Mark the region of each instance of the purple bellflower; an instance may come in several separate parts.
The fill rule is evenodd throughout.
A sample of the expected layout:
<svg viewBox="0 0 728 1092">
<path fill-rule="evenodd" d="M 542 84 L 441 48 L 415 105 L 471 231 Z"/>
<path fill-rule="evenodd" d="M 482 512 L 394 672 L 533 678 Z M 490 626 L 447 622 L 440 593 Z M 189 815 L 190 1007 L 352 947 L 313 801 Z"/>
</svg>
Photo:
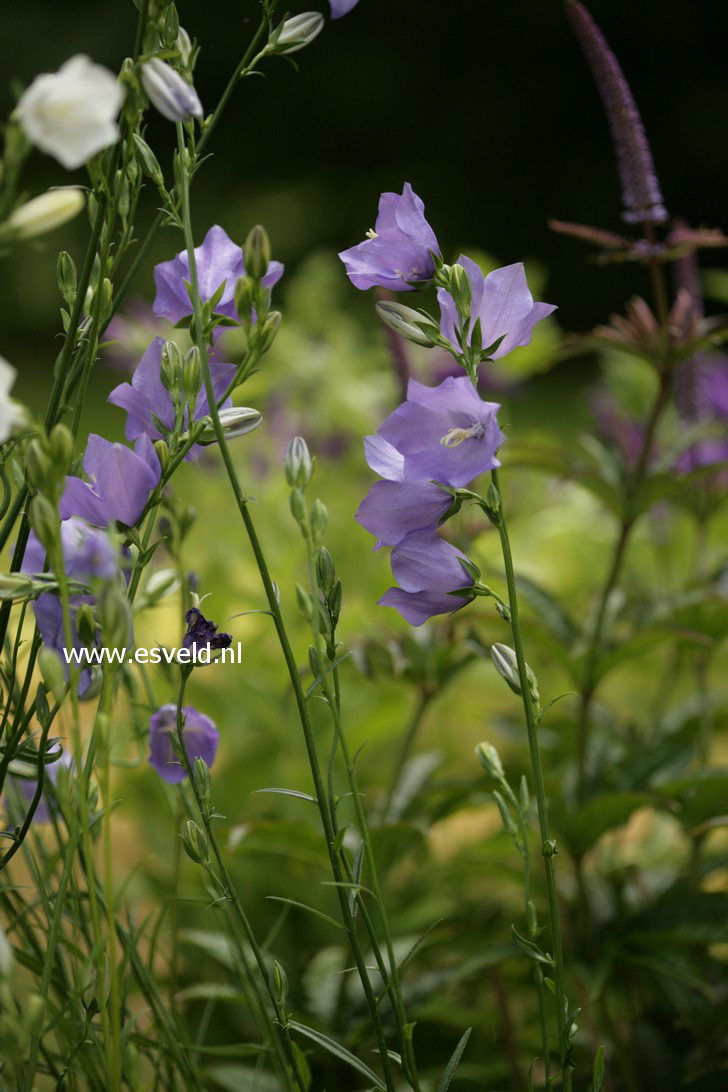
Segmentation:
<svg viewBox="0 0 728 1092">
<path fill-rule="evenodd" d="M 375 229 L 365 241 L 339 254 L 351 282 L 362 291 L 376 286 L 394 291 L 411 291 L 417 284 L 428 282 L 434 276 L 435 266 L 431 252 L 440 253 L 439 245 L 432 229 L 424 217 L 424 203 L 414 192 L 410 184 L 406 182 L 401 195 L 392 192 L 382 193 Z"/>
<path fill-rule="evenodd" d="M 237 281 L 245 275 L 243 249 L 232 241 L 221 227 L 215 225 L 209 229 L 201 246 L 196 248 L 194 252 L 200 295 L 203 302 L 209 301 L 224 282 L 225 286 L 221 298 L 216 306 L 216 313 L 237 319 L 234 296 Z M 156 292 L 153 308 L 155 314 L 176 323 L 193 313 L 185 282 L 190 280 L 189 257 L 186 251 L 182 251 L 173 259 L 157 265 L 154 272 Z M 271 261 L 261 283 L 271 289 L 281 278 L 284 268 L 280 262 Z"/>
<path fill-rule="evenodd" d="M 498 424 L 496 414 L 501 405 L 482 401 L 466 376 L 446 378 L 439 386 L 432 388 L 413 380 L 409 380 L 407 400 L 384 421 L 377 434 L 365 438 L 365 452 L 369 466 L 387 480 L 405 482 L 440 482 L 451 487 L 464 487 L 477 476 L 500 465 L 495 453 L 505 438 Z"/>
<path fill-rule="evenodd" d="M 337 19 L 349 13 L 358 4 L 359 0 L 330 0 L 332 19 Z"/>
<path fill-rule="evenodd" d="M 75 515 L 80 516 L 96 527 L 105 527 L 115 521 L 132 527 L 141 515 L 151 492 L 161 480 L 161 466 L 151 441 L 145 433 L 140 436 L 133 450 L 121 444 L 110 442 L 95 434 L 90 434 L 84 455 L 83 468 L 90 482 L 74 477 L 66 476 L 66 484 L 59 506 L 59 512 L 63 521 Z"/>
<path fill-rule="evenodd" d="M 585 7 L 575 0 L 566 5 L 566 13 L 590 67 L 607 115 L 616 156 L 622 191 L 623 220 L 633 223 L 663 223 L 668 218 L 643 123 L 630 88 L 619 63 L 600 30 Z"/>
<path fill-rule="evenodd" d="M 7 780 L 9 789 L 6 799 L 6 809 L 12 823 L 22 825 L 26 817 L 28 808 L 35 796 L 38 783 L 37 779 L 10 775 Z M 63 751 L 54 762 L 45 761 L 44 770 L 44 790 L 33 816 L 33 823 L 42 823 L 49 822 L 51 818 L 52 799 L 46 787 L 49 783 L 55 786 L 61 769 L 73 766 L 73 759 L 70 751 Z M 51 748 L 60 741 L 52 741 Z"/>
<path fill-rule="evenodd" d="M 232 641 L 232 636 L 224 632 L 218 633 L 218 625 L 211 621 L 207 620 L 198 608 L 194 607 L 186 611 L 185 618 L 188 628 L 182 642 L 182 647 L 191 651 L 194 656 L 199 656 L 200 651 L 209 649 L 213 651 L 217 651 L 228 648 Z"/>
<path fill-rule="evenodd" d="M 379 601 L 379 605 L 392 606 L 413 626 L 419 626 L 433 616 L 452 613 L 473 599 L 473 595 L 455 596 L 449 593 L 472 587 L 473 578 L 463 563 L 468 561 L 465 555 L 432 531 L 418 531 L 408 535 L 392 549 L 391 560 L 393 574 L 400 587 L 389 589 Z"/>
<path fill-rule="evenodd" d="M 494 270 L 485 277 L 478 263 L 462 254 L 457 262 L 465 269 L 470 283 L 471 294 L 470 323 L 467 341 L 470 345 L 475 324 L 479 319 L 481 330 L 481 344 L 484 349 L 502 339 L 490 356 L 496 361 L 513 350 L 529 344 L 536 324 L 556 310 L 554 305 L 535 302 L 528 288 L 523 263 L 517 263 Z M 458 318 L 455 302 L 445 288 L 439 288 L 437 294 L 441 315 L 441 329 L 444 336 L 455 346 L 460 345 L 457 334 Z"/>
<path fill-rule="evenodd" d="M 156 336 L 146 351 L 134 373 L 131 383 L 122 383 L 111 392 L 106 400 L 128 412 L 125 433 L 128 440 L 134 440 L 144 434 L 153 440 L 160 439 L 162 435 L 154 420 L 155 415 L 168 429 L 173 430 L 175 422 L 175 407 L 173 399 L 161 380 L 161 362 L 164 339 Z M 236 365 L 221 363 L 210 363 L 210 371 L 216 398 L 221 398 L 236 373 Z M 197 398 L 193 420 L 197 421 L 209 414 L 209 406 L 205 390 L 201 389 Z M 189 409 L 185 406 L 183 424 L 184 430 L 190 426 Z M 232 403 L 228 399 L 222 406 L 227 409 Z"/>
<path fill-rule="evenodd" d="M 356 520 L 379 540 L 375 548 L 385 545 L 396 546 L 408 533 L 435 528 L 452 505 L 452 496 L 432 482 L 417 482 L 384 480 L 375 483 L 361 503 L 355 515 Z"/>
<path fill-rule="evenodd" d="M 182 782 L 187 775 L 182 762 L 173 749 L 170 736 L 177 733 L 177 710 L 175 705 L 170 703 L 163 706 L 150 717 L 150 747 L 149 762 L 163 780 L 171 784 Z M 183 708 L 184 722 L 182 734 L 186 753 L 192 766 L 199 755 L 209 767 L 213 765 L 218 746 L 219 734 L 214 722 L 191 706 Z"/>
</svg>

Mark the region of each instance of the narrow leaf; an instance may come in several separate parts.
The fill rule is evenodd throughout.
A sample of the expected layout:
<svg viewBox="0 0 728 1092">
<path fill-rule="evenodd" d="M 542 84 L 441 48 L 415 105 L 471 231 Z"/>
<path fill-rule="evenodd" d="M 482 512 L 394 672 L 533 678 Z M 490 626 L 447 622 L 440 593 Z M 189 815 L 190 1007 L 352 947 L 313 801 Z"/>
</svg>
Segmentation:
<svg viewBox="0 0 728 1092">
<path fill-rule="evenodd" d="M 386 1088 L 378 1076 L 363 1062 L 338 1043 L 319 1031 L 310 1028 L 295 1021 L 290 1021 L 288 1027 L 329 1052 L 340 1060 L 346 1063 L 363 1075 L 371 1082 L 374 1088 L 386 1092 Z M 448 1087 L 444 1084 L 443 1089 Z"/>
<path fill-rule="evenodd" d="M 471 1034 L 472 1028 L 468 1028 L 461 1038 L 451 1057 L 447 1067 L 437 1086 L 436 1092 L 447 1092 L 456 1069 L 460 1061 Z"/>
</svg>

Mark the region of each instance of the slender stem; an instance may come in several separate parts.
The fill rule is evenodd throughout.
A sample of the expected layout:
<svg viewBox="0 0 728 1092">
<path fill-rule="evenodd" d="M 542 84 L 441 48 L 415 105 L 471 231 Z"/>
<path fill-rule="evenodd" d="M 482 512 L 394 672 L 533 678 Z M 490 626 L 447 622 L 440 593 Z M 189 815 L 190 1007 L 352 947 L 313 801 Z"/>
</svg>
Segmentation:
<svg viewBox="0 0 728 1092">
<path fill-rule="evenodd" d="M 422 689 L 419 694 L 411 720 L 403 737 L 388 791 L 381 809 L 381 823 L 386 824 L 390 814 L 404 770 L 421 727 L 423 719 L 433 696 L 429 691 Z"/>
<path fill-rule="evenodd" d="M 95 733 L 100 743 L 99 782 L 103 807 L 102 828 L 104 863 L 104 879 L 103 886 L 105 903 L 110 983 L 110 1007 L 109 1018 L 111 1034 L 111 1046 L 109 1054 L 110 1068 L 109 1077 L 111 1092 L 120 1092 L 122 1062 L 121 1053 L 121 1007 L 119 983 L 119 972 L 116 945 L 113 851 L 111 823 L 112 797 L 111 793 L 110 732 L 110 719 L 114 690 L 114 670 L 108 667 L 104 674 L 95 727 Z"/>
<path fill-rule="evenodd" d="M 572 1072 L 566 1020 L 567 1010 L 564 975 L 564 963 L 560 916 L 554 866 L 555 847 L 551 839 L 545 788 L 539 742 L 537 718 L 532 700 L 521 631 L 515 574 L 497 470 L 492 470 L 492 480 L 500 498 L 499 516 L 497 526 L 500 539 L 508 591 L 511 630 L 516 658 L 527 731 L 542 848 L 548 900 L 549 919 L 554 961 L 557 1020 L 563 1087 L 568 1092 L 572 1089 Z"/>
</svg>

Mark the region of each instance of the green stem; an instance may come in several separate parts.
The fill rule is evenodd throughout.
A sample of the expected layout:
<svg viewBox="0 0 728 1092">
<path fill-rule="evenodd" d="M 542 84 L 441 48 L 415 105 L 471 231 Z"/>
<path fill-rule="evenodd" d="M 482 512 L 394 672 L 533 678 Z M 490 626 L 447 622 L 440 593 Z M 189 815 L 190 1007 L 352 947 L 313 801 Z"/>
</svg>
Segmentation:
<svg viewBox="0 0 728 1092">
<path fill-rule="evenodd" d="M 547 891 L 549 919 L 554 961 L 558 1035 L 563 1085 L 566 1092 L 572 1089 L 572 1073 L 566 1020 L 567 1014 L 567 1003 L 565 990 L 563 949 L 559 906 L 555 877 L 554 858 L 555 848 L 552 844 L 538 734 L 537 716 L 532 702 L 521 630 L 515 573 L 497 469 L 491 472 L 494 487 L 500 498 L 497 527 L 500 539 L 506 578 L 511 618 L 510 622 L 516 658 L 527 731 L 533 779 L 536 798 Z"/>
<path fill-rule="evenodd" d="M 432 698 L 431 693 L 424 689 L 420 691 L 416 705 L 408 727 L 402 740 L 389 788 L 381 809 L 381 824 L 386 824 L 399 786 L 404 769 L 408 761 L 423 720 Z"/>
<path fill-rule="evenodd" d="M 109 1019 L 111 1034 L 111 1045 L 109 1053 L 110 1070 L 109 1077 L 111 1092 L 119 1092 L 121 1085 L 122 1066 L 121 1049 L 121 1007 L 119 983 L 119 972 L 116 945 L 113 851 L 111 828 L 112 797 L 111 793 L 110 732 L 110 719 L 114 690 L 114 669 L 108 669 L 104 674 L 95 727 L 95 733 L 100 743 L 101 759 L 99 767 L 99 784 L 103 808 L 102 831 L 104 862 L 104 879 L 103 886 L 106 911 L 106 922 L 110 979 L 110 1006 Z"/>
</svg>

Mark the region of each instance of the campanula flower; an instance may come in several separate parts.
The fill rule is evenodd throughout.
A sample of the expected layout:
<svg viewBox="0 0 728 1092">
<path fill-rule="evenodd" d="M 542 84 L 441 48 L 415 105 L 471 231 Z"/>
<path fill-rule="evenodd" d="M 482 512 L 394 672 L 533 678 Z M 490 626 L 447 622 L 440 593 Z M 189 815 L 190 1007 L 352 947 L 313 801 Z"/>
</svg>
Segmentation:
<svg viewBox="0 0 728 1092">
<path fill-rule="evenodd" d="M 449 593 L 473 587 L 473 578 L 463 563 L 468 561 L 465 555 L 432 531 L 417 531 L 406 536 L 392 551 L 391 558 L 392 572 L 400 587 L 390 588 L 379 601 L 379 605 L 392 606 L 413 626 L 419 626 L 433 616 L 452 613 L 473 599 L 473 594 L 455 596 Z"/>
<path fill-rule="evenodd" d="M 117 141 L 120 135 L 117 119 L 124 100 L 124 91 L 112 72 L 83 55 L 76 55 L 67 61 L 56 73 L 38 75 L 19 99 L 16 112 L 22 127 L 31 143 L 52 156 L 66 169 L 74 169 L 84 164 L 94 155 Z"/>
<path fill-rule="evenodd" d="M 377 434 L 365 439 L 366 458 L 371 468 L 389 481 L 424 482 L 436 481 L 452 487 L 464 487 L 480 474 L 499 466 L 496 451 L 505 438 L 498 424 L 496 415 L 500 404 L 482 401 L 466 376 L 446 378 L 439 386 L 432 388 L 411 379 L 408 384 L 407 400 L 384 421 Z"/>
<path fill-rule="evenodd" d="M 461 254 L 458 262 L 466 271 L 471 289 L 470 323 L 466 341 L 470 346 L 475 323 L 480 320 L 481 346 L 485 349 L 502 339 L 496 349 L 489 355 L 493 359 L 500 359 L 513 349 L 530 344 L 534 326 L 557 309 L 554 305 L 534 302 L 527 285 L 523 263 L 517 263 L 494 270 L 485 277 L 478 263 Z M 460 344 L 457 332 L 458 318 L 455 302 L 446 289 L 440 288 L 437 293 L 441 314 L 441 329 L 444 336 L 456 347 Z"/>
<path fill-rule="evenodd" d="M 435 266 L 431 251 L 439 255 L 440 251 L 434 232 L 424 217 L 424 203 L 414 192 L 410 184 L 406 183 L 401 195 L 392 192 L 382 193 L 375 229 L 365 241 L 339 254 L 350 280 L 358 289 L 365 290 L 376 286 L 396 291 L 410 291 L 419 283 L 426 283 L 434 276 Z"/>
<path fill-rule="evenodd" d="M 162 352 L 165 342 L 163 338 L 157 336 L 145 352 L 134 373 L 131 383 L 122 383 L 113 390 L 107 398 L 110 403 L 124 409 L 127 413 L 125 434 L 128 440 L 135 440 L 144 433 L 153 440 L 161 438 L 162 434 L 154 421 L 153 414 L 169 429 L 173 429 L 175 422 L 175 405 L 170 393 L 163 384 L 161 377 Z M 236 365 L 221 363 L 210 363 L 210 371 L 216 398 L 221 398 L 235 375 Z M 197 397 L 193 420 L 197 421 L 209 415 L 209 404 L 203 387 Z M 185 407 L 182 425 L 184 430 L 190 426 L 189 409 Z M 223 405 L 230 406 L 231 402 L 227 400 Z"/>
<path fill-rule="evenodd" d="M 332 19 L 337 19 L 347 14 L 358 4 L 359 0 L 330 0 Z"/>
<path fill-rule="evenodd" d="M 161 480 L 161 466 L 151 441 L 146 434 L 140 436 L 133 450 L 119 443 L 112 443 L 95 434 L 90 434 L 84 455 L 83 468 L 90 482 L 85 482 L 80 478 L 67 476 L 65 488 L 59 504 L 59 512 L 63 521 L 75 515 L 80 516 L 96 527 L 105 527 L 115 521 L 132 527 L 142 514 L 151 492 Z"/>
<path fill-rule="evenodd" d="M 218 625 L 211 621 L 207 620 L 198 608 L 194 607 L 186 611 L 185 618 L 188 628 L 182 642 L 182 647 L 190 651 L 195 657 L 199 656 L 201 650 L 208 650 L 216 651 L 228 648 L 232 641 L 232 636 L 224 632 L 218 633 Z"/>
<path fill-rule="evenodd" d="M 141 82 L 150 101 L 162 116 L 173 122 L 187 122 L 194 118 L 200 119 L 203 115 L 203 109 L 195 88 L 182 77 L 173 67 L 155 56 L 141 66 Z"/>
<path fill-rule="evenodd" d="M 209 229 L 201 246 L 194 250 L 200 296 L 203 302 L 210 300 L 221 285 L 225 285 L 221 298 L 216 306 L 216 313 L 235 319 L 236 315 L 234 295 L 237 280 L 245 275 L 243 249 L 231 240 L 222 228 L 216 225 Z M 189 259 L 186 250 L 177 254 L 176 258 L 156 265 L 154 273 L 156 293 L 153 309 L 155 314 L 176 323 L 193 313 L 185 282 L 190 280 Z M 284 268 L 280 262 L 271 261 L 261 284 L 271 289 L 281 278 Z"/>
<path fill-rule="evenodd" d="M 150 747 L 149 762 L 162 779 L 172 784 L 182 782 L 187 775 L 183 764 L 173 749 L 170 738 L 172 734 L 177 734 L 177 710 L 175 705 L 170 703 L 162 706 L 150 719 Z M 199 755 L 209 767 L 213 765 L 218 746 L 219 734 L 214 722 L 191 706 L 183 708 L 184 725 L 182 734 L 186 753 L 192 766 Z"/>
<path fill-rule="evenodd" d="M 410 482 L 386 480 L 376 482 L 361 503 L 355 515 L 358 522 L 367 530 L 378 538 L 377 548 L 383 545 L 396 545 L 408 534 L 414 531 L 435 528 L 451 506 L 452 496 L 432 482 Z"/>
</svg>

